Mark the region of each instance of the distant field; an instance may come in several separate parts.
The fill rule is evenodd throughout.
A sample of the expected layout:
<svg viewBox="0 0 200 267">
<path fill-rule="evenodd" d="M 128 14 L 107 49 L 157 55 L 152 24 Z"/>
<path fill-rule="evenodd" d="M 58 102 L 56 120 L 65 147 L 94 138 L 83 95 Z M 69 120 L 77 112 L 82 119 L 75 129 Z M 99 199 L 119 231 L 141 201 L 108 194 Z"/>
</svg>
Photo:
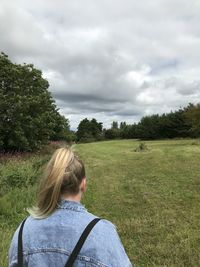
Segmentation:
<svg viewBox="0 0 200 267">
<path fill-rule="evenodd" d="M 88 180 L 88 189 L 83 201 L 89 211 L 99 216 L 112 221 L 117 227 L 127 253 L 132 262 L 138 267 L 147 266 L 200 266 L 200 255 L 199 251 L 200 245 L 200 142 L 193 140 L 182 140 L 145 142 L 148 148 L 146 152 L 134 152 L 140 142 L 133 140 L 124 140 L 122 141 L 110 141 L 76 145 L 75 149 L 86 164 Z M 36 188 L 35 182 L 40 172 L 40 166 L 48 159 L 49 155 L 34 155 L 22 160 L 1 160 L 0 165 L 0 234 L 1 238 L 0 251 L 0 266 L 7 266 L 7 253 L 12 235 L 17 226 L 26 215 L 24 208 L 31 206 L 34 201 Z"/>
</svg>

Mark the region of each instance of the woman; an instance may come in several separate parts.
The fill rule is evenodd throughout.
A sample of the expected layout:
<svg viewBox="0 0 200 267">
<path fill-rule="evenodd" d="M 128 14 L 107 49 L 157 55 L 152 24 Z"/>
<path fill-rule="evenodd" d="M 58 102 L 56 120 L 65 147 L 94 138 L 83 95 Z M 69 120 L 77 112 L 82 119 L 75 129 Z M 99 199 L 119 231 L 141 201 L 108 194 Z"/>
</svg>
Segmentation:
<svg viewBox="0 0 200 267">
<path fill-rule="evenodd" d="M 37 266 L 41 267 L 50 266 L 65 266 L 67 261 L 82 233 L 86 227 L 96 216 L 88 212 L 80 202 L 82 195 L 86 189 L 86 178 L 84 165 L 80 159 L 73 153 L 71 149 L 61 148 L 56 150 L 46 168 L 45 174 L 41 180 L 38 197 L 37 206 L 29 211 L 30 215 L 25 222 L 22 235 L 23 241 L 23 254 L 21 259 L 18 258 L 18 247 L 19 227 L 15 233 L 9 251 L 9 267 L 19 266 L 18 261 L 23 261 L 23 266 Z M 87 237 L 86 240 L 77 256 L 73 266 L 82 267 L 128 267 L 132 266 L 126 254 L 122 244 L 118 236 L 115 226 L 109 221 L 102 219 L 95 225 Z"/>
</svg>

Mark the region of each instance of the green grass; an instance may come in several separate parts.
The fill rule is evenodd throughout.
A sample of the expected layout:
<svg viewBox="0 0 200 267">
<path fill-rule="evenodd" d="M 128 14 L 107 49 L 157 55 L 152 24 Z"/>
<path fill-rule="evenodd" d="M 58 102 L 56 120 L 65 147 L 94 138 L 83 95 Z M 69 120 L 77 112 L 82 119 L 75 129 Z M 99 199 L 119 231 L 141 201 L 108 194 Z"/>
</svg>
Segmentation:
<svg viewBox="0 0 200 267">
<path fill-rule="evenodd" d="M 200 144 L 193 140 L 184 140 L 162 141 L 145 142 L 148 148 L 146 152 L 134 152 L 140 143 L 131 139 L 121 141 L 110 141 L 76 145 L 75 149 L 83 160 L 86 166 L 88 181 L 88 189 L 84 197 L 83 202 L 89 211 L 112 221 L 116 226 L 130 260 L 137 266 L 199 266 L 200 258 L 199 250 L 200 244 L 200 166 Z M 26 215 L 24 208 L 29 206 L 34 202 L 36 188 L 33 177 L 40 173 L 35 162 L 41 162 L 44 156 L 38 156 L 17 162 L 14 166 L 12 161 L 2 163 L 0 167 L 1 178 L 0 183 L 3 179 L 4 195 L 1 189 L 0 204 L 0 235 L 4 241 L 0 246 L 1 255 L 0 266 L 7 266 L 7 253 L 12 235 L 18 224 Z M 18 167 L 18 173 L 26 174 L 32 185 L 27 185 L 24 189 L 20 183 L 16 185 L 12 183 L 5 184 L 5 177 L 12 177 L 11 173 L 15 172 Z"/>
</svg>

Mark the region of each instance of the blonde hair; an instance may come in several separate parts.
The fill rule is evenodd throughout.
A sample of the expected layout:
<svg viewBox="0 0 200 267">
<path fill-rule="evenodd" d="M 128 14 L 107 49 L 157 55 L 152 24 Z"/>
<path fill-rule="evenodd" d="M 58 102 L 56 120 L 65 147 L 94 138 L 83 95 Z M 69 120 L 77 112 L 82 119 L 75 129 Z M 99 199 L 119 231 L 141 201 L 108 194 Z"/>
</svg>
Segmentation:
<svg viewBox="0 0 200 267">
<path fill-rule="evenodd" d="M 70 148 L 60 148 L 55 151 L 47 165 L 40 183 L 37 201 L 37 206 L 27 210 L 35 218 L 45 218 L 49 216 L 56 208 L 57 204 L 60 199 L 62 194 L 78 194 L 79 190 L 79 186 L 82 180 L 85 176 L 85 170 L 84 165 L 80 159 L 76 156 Z"/>
</svg>

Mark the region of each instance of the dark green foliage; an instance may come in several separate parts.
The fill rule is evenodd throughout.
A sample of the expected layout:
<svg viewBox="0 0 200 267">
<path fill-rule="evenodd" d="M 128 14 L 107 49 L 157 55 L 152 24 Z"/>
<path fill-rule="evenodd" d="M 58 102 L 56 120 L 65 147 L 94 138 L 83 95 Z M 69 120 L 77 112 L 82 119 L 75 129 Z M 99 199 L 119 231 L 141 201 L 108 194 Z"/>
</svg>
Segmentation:
<svg viewBox="0 0 200 267">
<path fill-rule="evenodd" d="M 116 128 L 112 128 L 105 131 L 105 139 L 116 139 L 120 138 L 120 130 Z"/>
<path fill-rule="evenodd" d="M 102 129 L 102 123 L 97 122 L 96 119 L 92 119 L 91 121 L 86 118 L 79 123 L 77 133 L 76 132 L 77 137 L 77 141 L 80 142 L 91 142 L 104 139 L 103 138 Z"/>
<path fill-rule="evenodd" d="M 194 105 L 190 104 L 188 107 L 166 114 L 159 115 L 157 114 L 152 115 L 143 117 L 138 124 L 128 125 L 123 122 L 120 125 L 120 137 L 123 139 L 135 138 L 145 140 L 149 140 L 166 139 L 175 138 L 196 137 L 200 137 L 200 105 Z M 112 128 L 106 131 L 111 140 L 116 137 L 113 135 Z"/>
<path fill-rule="evenodd" d="M 125 121 L 123 122 L 121 122 L 120 125 L 120 130 L 122 130 L 126 128 L 126 126 L 127 126 Z"/>
<path fill-rule="evenodd" d="M 138 135 L 140 139 L 147 140 L 152 140 L 165 138 L 186 137 L 188 136 L 188 133 L 189 127 L 186 122 L 184 116 L 184 111 L 182 110 L 177 110 L 179 111 L 172 112 L 168 114 L 164 114 L 160 116 L 159 115 L 155 115 L 147 116 L 142 118 L 138 125 Z"/>
<path fill-rule="evenodd" d="M 75 132 L 73 131 L 69 131 L 67 135 L 67 137 L 66 141 L 69 143 L 73 143 L 77 141 L 77 137 Z"/>
<path fill-rule="evenodd" d="M 113 121 L 111 127 L 111 129 L 118 129 L 118 122 L 117 121 Z"/>
<path fill-rule="evenodd" d="M 89 131 L 93 137 L 97 140 L 100 140 L 101 139 L 102 131 L 102 123 L 98 123 L 96 119 L 93 118 L 90 122 Z"/>
<path fill-rule="evenodd" d="M 159 127 L 160 129 L 159 120 L 159 115 L 151 115 L 153 116 L 149 116 L 143 117 L 138 125 L 138 129 L 140 138 L 143 139 L 158 139 L 159 137 Z"/>
<path fill-rule="evenodd" d="M 5 54 L 1 53 L 0 56 L 0 133 L 0 149 L 5 151 L 12 150 L 22 151 L 23 150 L 29 151 L 38 148 L 52 137 L 56 140 L 60 138 L 63 139 L 69 127 L 67 120 L 59 114 L 54 101 L 48 89 L 49 86 L 48 81 L 43 78 L 40 70 L 35 69 L 32 64 L 27 64 L 21 65 L 12 63 Z"/>
<path fill-rule="evenodd" d="M 110 129 L 104 129 L 102 135 L 102 124 L 100 131 L 100 139 L 98 139 L 96 134 L 98 131 L 98 124 L 94 118 L 92 121 L 85 119 L 80 123 L 78 128 L 77 137 L 79 141 L 89 142 L 97 140 L 101 140 L 103 138 L 111 140 L 112 139 L 131 139 L 152 140 L 163 139 L 180 138 L 193 137 L 197 138 L 200 137 L 200 104 L 195 105 L 190 104 L 185 108 L 183 108 L 176 111 L 160 115 L 156 114 L 151 115 L 142 117 L 139 123 L 135 123 L 131 125 L 126 124 L 126 122 L 121 122 L 119 125 L 117 121 L 113 121 Z M 91 122 L 94 120 L 93 125 Z"/>
<path fill-rule="evenodd" d="M 126 126 L 122 123 L 120 124 L 120 128 L 118 127 L 118 123 L 117 121 L 113 121 L 111 125 L 111 128 L 106 130 L 105 129 L 104 137 L 105 135 L 105 139 L 118 139 L 120 138 L 120 134 L 122 130 L 123 129 L 121 128 Z M 124 123 L 126 124 L 125 121 Z"/>
<path fill-rule="evenodd" d="M 200 104 L 195 105 L 190 103 L 185 109 L 185 117 L 187 122 L 191 125 L 190 132 L 191 136 L 196 138 L 199 137 L 200 137 Z"/>
<path fill-rule="evenodd" d="M 89 131 L 90 121 L 86 118 L 84 119 L 79 123 L 78 128 L 76 135 L 77 135 L 77 140 L 80 141 L 82 137 L 83 139 Z"/>
<path fill-rule="evenodd" d="M 139 132 L 138 130 L 139 128 L 137 124 L 132 124 L 134 125 L 127 125 L 121 129 L 120 133 L 120 137 L 123 139 L 132 139 L 139 138 Z"/>
<path fill-rule="evenodd" d="M 120 139 L 120 138 L 124 139 L 128 139 L 139 138 L 138 131 L 138 126 L 137 124 L 129 125 L 125 123 L 127 122 L 121 122 L 120 125 L 119 129 L 118 127 L 118 122 L 115 122 L 113 121 L 110 129 L 104 129 L 104 133 L 105 139 Z"/>
<path fill-rule="evenodd" d="M 60 140 L 69 141 L 67 142 L 71 141 L 70 129 L 69 128 L 69 123 L 68 119 L 67 119 L 63 116 L 58 113 L 58 111 L 56 111 L 54 115 L 54 121 L 57 123 L 54 123 L 53 132 L 53 133 L 50 137 L 51 140 L 54 141 L 58 141 Z"/>
<path fill-rule="evenodd" d="M 178 110 L 179 111 L 172 112 L 168 114 L 164 114 L 161 116 L 160 117 L 160 128 L 161 134 L 160 132 L 161 138 L 167 138 L 188 137 L 189 135 L 190 124 L 186 121 L 183 108 Z"/>
</svg>

